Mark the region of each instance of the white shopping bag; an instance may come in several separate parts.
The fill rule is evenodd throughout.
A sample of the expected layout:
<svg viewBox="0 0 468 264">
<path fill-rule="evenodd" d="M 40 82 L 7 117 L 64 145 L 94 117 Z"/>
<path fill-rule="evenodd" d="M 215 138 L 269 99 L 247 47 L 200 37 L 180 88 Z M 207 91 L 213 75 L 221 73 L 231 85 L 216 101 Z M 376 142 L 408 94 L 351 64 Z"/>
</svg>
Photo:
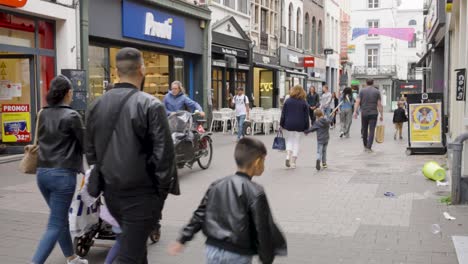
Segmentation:
<svg viewBox="0 0 468 264">
<path fill-rule="evenodd" d="M 88 231 L 90 227 L 98 223 L 99 219 L 99 214 L 98 205 L 95 203 L 88 207 L 84 201 L 82 194 L 85 184 L 85 177 L 83 177 L 79 188 L 74 197 L 69 210 L 69 223 L 71 236 L 74 237 L 82 236 L 86 232 Z"/>
</svg>

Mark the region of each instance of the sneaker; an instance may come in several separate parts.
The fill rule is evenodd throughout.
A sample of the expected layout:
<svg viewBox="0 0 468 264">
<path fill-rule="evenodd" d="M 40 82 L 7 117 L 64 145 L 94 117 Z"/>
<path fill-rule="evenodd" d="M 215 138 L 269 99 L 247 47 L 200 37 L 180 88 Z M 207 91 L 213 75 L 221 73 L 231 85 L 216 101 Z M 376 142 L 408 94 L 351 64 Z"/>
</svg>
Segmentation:
<svg viewBox="0 0 468 264">
<path fill-rule="evenodd" d="M 287 158 L 285 164 L 288 169 L 291 165 L 290 164 L 290 160 L 288 159 Z"/>
<path fill-rule="evenodd" d="M 290 163 L 291 167 L 291 168 L 295 169 L 296 167 L 296 160 L 297 158 L 296 157 L 292 157 L 291 164 Z"/>
<path fill-rule="evenodd" d="M 319 164 L 321 164 L 320 160 L 317 160 L 316 163 L 316 169 L 319 171 L 321 169 L 321 165 Z"/>
<path fill-rule="evenodd" d="M 369 153 L 373 153 L 374 151 L 372 149 L 368 148 L 366 148 L 366 152 Z"/>
<path fill-rule="evenodd" d="M 398 138 L 401 140 L 403 140 L 403 137 L 401 136 Z"/>
<path fill-rule="evenodd" d="M 328 168 L 327 164 L 325 163 L 322 164 L 323 168 Z"/>
<path fill-rule="evenodd" d="M 344 134 L 342 131 L 340 134 L 340 138 L 341 138 L 345 135 Z"/>
<path fill-rule="evenodd" d="M 67 264 L 88 264 L 88 261 L 86 259 L 82 259 L 82 258 L 78 256 L 72 260 L 67 260 Z"/>
</svg>

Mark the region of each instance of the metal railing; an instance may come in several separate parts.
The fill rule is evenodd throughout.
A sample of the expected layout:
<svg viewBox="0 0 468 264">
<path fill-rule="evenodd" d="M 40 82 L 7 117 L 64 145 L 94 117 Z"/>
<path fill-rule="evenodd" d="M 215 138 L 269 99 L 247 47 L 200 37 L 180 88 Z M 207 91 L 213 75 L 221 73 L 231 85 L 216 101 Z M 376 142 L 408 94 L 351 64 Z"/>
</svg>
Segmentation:
<svg viewBox="0 0 468 264">
<path fill-rule="evenodd" d="M 282 26 L 281 29 L 281 35 L 280 39 L 282 40 L 280 40 L 282 44 L 286 44 L 287 42 L 287 30 L 285 26 Z"/>
<path fill-rule="evenodd" d="M 295 33 L 297 33 L 293 30 L 289 30 L 289 45 L 293 47 L 295 47 L 295 43 L 296 37 Z"/>
<path fill-rule="evenodd" d="M 297 45 L 296 47 L 300 49 L 304 48 L 303 47 L 303 38 L 302 34 L 299 34 L 298 32 L 297 37 Z"/>
<path fill-rule="evenodd" d="M 396 75 L 396 66 L 394 65 L 379 65 L 377 66 L 372 67 L 362 66 L 354 66 L 353 71 L 353 73 L 356 77 L 356 75 L 367 76 L 391 76 Z"/>
<path fill-rule="evenodd" d="M 261 32 L 260 37 L 260 48 L 263 50 L 268 50 L 268 45 L 269 35 L 265 32 Z"/>
</svg>

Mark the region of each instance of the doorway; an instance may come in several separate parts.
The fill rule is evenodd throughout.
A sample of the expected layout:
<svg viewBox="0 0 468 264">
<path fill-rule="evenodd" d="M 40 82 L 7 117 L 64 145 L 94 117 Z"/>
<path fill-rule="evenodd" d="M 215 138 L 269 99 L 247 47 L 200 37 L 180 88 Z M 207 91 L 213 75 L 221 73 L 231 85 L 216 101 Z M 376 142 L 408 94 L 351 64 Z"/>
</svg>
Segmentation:
<svg viewBox="0 0 468 264">
<path fill-rule="evenodd" d="M 34 55 L 23 55 L 9 54 L 7 55 L 0 55 L 0 101 L 1 109 L 0 122 L 1 126 L 0 141 L 0 145 L 18 146 L 22 146 L 32 141 L 35 129 L 35 125 L 30 120 L 35 120 L 36 114 L 36 107 L 35 70 Z"/>
</svg>

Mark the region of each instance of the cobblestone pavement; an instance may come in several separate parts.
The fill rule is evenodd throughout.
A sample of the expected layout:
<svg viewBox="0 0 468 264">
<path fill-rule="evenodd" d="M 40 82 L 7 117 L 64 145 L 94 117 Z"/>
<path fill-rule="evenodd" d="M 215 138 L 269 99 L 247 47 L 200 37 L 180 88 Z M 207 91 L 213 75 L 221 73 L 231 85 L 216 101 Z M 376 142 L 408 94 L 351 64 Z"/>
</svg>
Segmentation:
<svg viewBox="0 0 468 264">
<path fill-rule="evenodd" d="M 468 235 L 468 206 L 448 206 L 439 202 L 441 197 L 449 194 L 449 187 L 436 187 L 435 183 L 425 179 L 421 173 L 421 168 L 426 161 L 435 160 L 444 165 L 445 156 L 405 156 L 406 141 L 393 141 L 393 127 L 390 123 L 391 117 L 386 116 L 386 142 L 375 145 L 375 154 L 363 153 L 359 131 L 360 123 L 354 121 L 350 139 L 339 139 L 337 130 L 332 130 L 329 148 L 328 169 L 319 172 L 315 171 L 315 134 L 302 139 L 302 147 L 297 169 L 293 170 L 284 168 L 284 154 L 270 150 L 267 158 L 265 175 L 255 180 L 265 186 L 275 218 L 287 235 L 289 252 L 288 258 L 278 258 L 275 263 L 299 264 L 318 263 L 396 263 L 445 264 L 458 263 L 451 235 Z M 0 263 L 28 263 L 34 251 L 47 219 L 47 208 L 35 184 L 35 176 L 19 174 L 16 169 L 17 163 L 0 164 Z M 166 254 L 167 245 L 176 237 L 179 229 L 189 218 L 209 184 L 216 179 L 234 172 L 235 168 L 233 160 L 234 136 L 216 133 L 214 137 L 215 154 L 211 169 L 203 171 L 198 168 L 181 170 L 181 186 L 183 194 L 178 197 L 169 197 L 164 214 L 162 239 L 159 244 L 149 246 L 150 263 L 178 264 L 189 263 L 204 263 L 204 238 L 200 233 L 181 256 L 171 257 Z M 97 241 L 87 257 L 93 263 L 102 263 L 111 242 Z M 58 246 L 47 263 L 65 263 Z M 257 136 L 270 147 L 275 135 Z M 445 211 L 456 217 L 456 221 L 448 221 L 441 215 Z M 434 224 L 440 225 L 441 233 L 433 234 L 430 227 Z M 383 195 L 387 191 L 395 193 L 394 199 Z"/>
</svg>

